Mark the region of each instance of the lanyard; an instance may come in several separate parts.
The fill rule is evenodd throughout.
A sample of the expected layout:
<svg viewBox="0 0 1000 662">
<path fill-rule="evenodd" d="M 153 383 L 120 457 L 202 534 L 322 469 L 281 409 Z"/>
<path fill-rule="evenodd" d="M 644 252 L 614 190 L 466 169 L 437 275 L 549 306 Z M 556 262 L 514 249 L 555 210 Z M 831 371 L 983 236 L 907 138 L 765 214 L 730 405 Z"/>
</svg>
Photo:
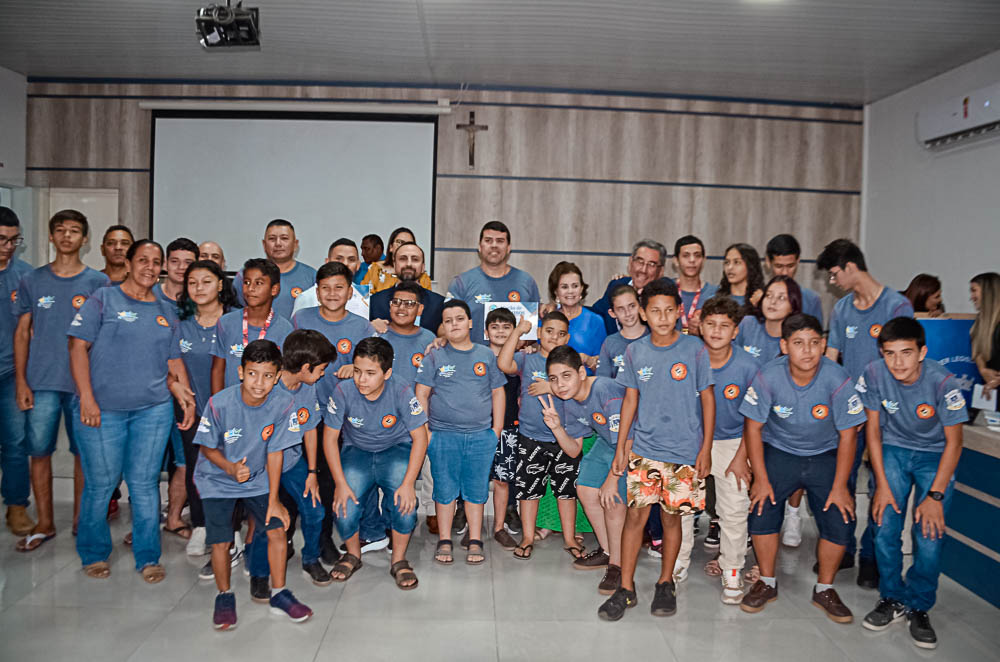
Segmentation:
<svg viewBox="0 0 1000 662">
<path fill-rule="evenodd" d="M 681 320 L 683 329 L 687 329 L 689 325 L 689 318 L 688 313 L 685 309 L 682 302 L 681 309 Z M 698 305 L 703 288 L 704 287 L 700 287 L 694 298 L 691 305 L 690 310 L 691 313 L 698 309 Z"/>
<path fill-rule="evenodd" d="M 249 343 L 249 330 L 247 309 L 244 309 L 242 317 L 242 321 L 243 343 L 245 347 Z M 274 316 L 273 307 L 269 312 L 264 324 L 261 328 L 257 339 L 264 339 Z"/>
</svg>

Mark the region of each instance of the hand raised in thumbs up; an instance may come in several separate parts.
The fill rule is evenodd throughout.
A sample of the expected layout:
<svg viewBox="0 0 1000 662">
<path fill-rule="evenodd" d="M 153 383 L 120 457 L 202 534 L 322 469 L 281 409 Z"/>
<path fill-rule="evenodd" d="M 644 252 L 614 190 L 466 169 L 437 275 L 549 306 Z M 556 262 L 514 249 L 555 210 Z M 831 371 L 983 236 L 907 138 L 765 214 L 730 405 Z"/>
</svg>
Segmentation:
<svg viewBox="0 0 1000 662">
<path fill-rule="evenodd" d="M 247 481 L 250 477 L 251 473 L 250 469 L 246 465 L 247 457 L 245 457 L 237 463 L 231 463 L 228 472 L 237 482 L 242 483 Z"/>
</svg>

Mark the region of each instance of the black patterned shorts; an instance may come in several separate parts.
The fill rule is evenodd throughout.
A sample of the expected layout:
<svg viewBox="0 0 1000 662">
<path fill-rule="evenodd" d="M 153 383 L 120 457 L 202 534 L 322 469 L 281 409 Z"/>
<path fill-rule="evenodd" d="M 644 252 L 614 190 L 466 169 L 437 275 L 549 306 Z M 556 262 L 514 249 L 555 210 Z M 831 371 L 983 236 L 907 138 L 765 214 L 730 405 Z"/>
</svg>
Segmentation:
<svg viewBox="0 0 1000 662">
<path fill-rule="evenodd" d="M 516 427 L 502 430 L 495 453 L 489 479 L 509 484 L 514 482 L 517 459 L 517 447 L 518 433 Z"/>
<path fill-rule="evenodd" d="M 519 500 L 538 500 L 544 496 L 547 481 L 551 483 L 553 494 L 558 499 L 576 499 L 576 483 L 579 471 L 580 456 L 575 458 L 567 456 L 556 442 L 541 442 L 519 434 L 517 443 L 518 459 L 515 475 L 515 498 Z"/>
</svg>

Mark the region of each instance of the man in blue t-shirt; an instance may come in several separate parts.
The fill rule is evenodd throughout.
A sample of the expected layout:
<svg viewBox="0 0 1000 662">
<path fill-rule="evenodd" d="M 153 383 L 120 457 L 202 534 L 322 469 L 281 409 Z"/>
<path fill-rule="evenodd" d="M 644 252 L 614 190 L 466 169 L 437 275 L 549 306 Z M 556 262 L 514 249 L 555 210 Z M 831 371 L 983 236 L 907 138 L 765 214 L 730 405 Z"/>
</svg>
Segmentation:
<svg viewBox="0 0 1000 662">
<path fill-rule="evenodd" d="M 606 332 L 609 337 L 619 331 L 621 321 L 613 314 L 614 304 L 612 295 L 621 285 L 631 285 L 638 294 L 646 284 L 661 278 L 667 255 L 666 249 L 661 243 L 651 239 L 643 239 L 633 245 L 627 268 L 627 275 L 612 279 L 608 284 L 602 297 L 589 306 L 591 310 L 601 316 L 604 321 Z"/>
<path fill-rule="evenodd" d="M 499 221 L 490 221 L 480 230 L 479 249 L 480 265 L 457 276 L 453 279 L 447 290 L 446 299 L 460 299 L 469 306 L 473 325 L 470 337 L 476 344 L 489 345 L 484 332 L 485 315 L 485 304 L 492 302 L 540 302 L 540 295 L 536 282 L 529 273 L 508 265 L 511 248 L 511 235 L 506 225 Z"/>
<path fill-rule="evenodd" d="M 74 505 L 74 524 L 78 518 L 83 475 L 77 450 L 72 402 L 77 390 L 70 374 L 69 356 L 66 332 L 75 314 L 94 291 L 109 284 L 107 276 L 84 265 L 79 255 L 90 234 L 87 218 L 77 210 L 61 210 L 49 220 L 49 239 L 57 254 L 53 262 L 24 275 L 18 288 L 16 311 L 18 322 L 14 340 L 15 368 L 18 406 L 27 416 L 26 437 L 38 523 L 27 537 L 17 543 L 18 551 L 31 551 L 55 535 L 52 489 L 52 459 L 58 434 L 60 419 L 64 421 L 74 462 Z"/>
<path fill-rule="evenodd" d="M 849 293 L 835 303 L 830 320 L 826 356 L 835 361 L 839 359 L 853 380 L 857 380 L 870 363 L 879 358 L 877 339 L 883 325 L 891 319 L 900 316 L 913 317 L 913 305 L 902 294 L 876 281 L 868 271 L 863 253 L 854 243 L 846 239 L 837 239 L 826 246 L 817 258 L 817 268 L 828 272 L 830 283 Z M 860 586 L 873 589 L 878 587 L 878 572 L 873 545 L 874 525 L 869 512 L 858 555 L 859 570 L 857 580 Z M 860 433 L 849 486 L 851 493 L 855 493 L 857 473 L 862 460 L 866 436 Z M 855 549 L 855 537 L 851 536 L 844 561 L 845 567 L 853 565 Z M 874 490 L 873 474 L 869 472 L 869 494 Z"/>
<path fill-rule="evenodd" d="M 867 411 L 868 446 L 877 486 L 872 501 L 872 511 L 877 527 L 874 543 L 880 575 L 878 604 L 864 619 L 863 626 L 878 632 L 906 616 L 910 634 L 916 646 L 929 649 L 937 647 L 937 638 L 927 613 L 935 602 L 946 523 L 945 518 L 954 488 L 954 475 L 962 449 L 962 424 L 969 420 L 965 401 L 956 378 L 937 362 L 928 358 L 923 325 L 909 317 L 897 317 L 884 324 L 878 339 L 883 359 L 870 363 L 856 385 Z M 911 490 L 915 491 L 912 563 L 904 580 L 901 536 Z"/>
<path fill-rule="evenodd" d="M 273 307 L 276 314 L 287 321 L 291 319 L 295 302 L 299 295 L 314 285 L 316 270 L 310 266 L 296 260 L 295 255 L 299 246 L 292 223 L 283 219 L 274 219 L 267 224 L 262 242 L 264 252 L 268 259 L 278 267 L 280 274 L 280 290 L 274 299 Z M 244 279 L 244 271 L 240 270 L 234 280 L 234 288 L 241 305 L 247 305 L 240 284 Z"/>
<path fill-rule="evenodd" d="M 779 234 L 770 239 L 766 246 L 766 265 L 769 271 L 775 276 L 785 276 L 795 279 L 800 262 L 801 248 L 797 239 L 789 234 Z M 823 321 L 823 315 L 822 302 L 818 293 L 806 286 L 799 284 L 802 302 L 802 312 L 816 317 L 822 325 Z"/>
<path fill-rule="evenodd" d="M 706 257 L 704 244 L 700 238 L 692 235 L 687 235 L 675 240 L 673 260 L 678 276 L 676 283 L 680 293 L 682 304 L 677 323 L 680 330 L 691 335 L 700 335 L 700 310 L 702 305 L 717 292 L 718 286 L 711 283 L 702 281 L 702 272 Z"/>
<path fill-rule="evenodd" d="M 27 513 L 30 490 L 28 461 L 25 440 L 25 415 L 17 405 L 13 348 L 17 319 L 14 313 L 17 299 L 17 288 L 21 278 L 32 270 L 31 265 L 13 256 L 23 242 L 18 216 L 10 208 L 0 206 L 0 494 L 6 507 L 6 524 L 13 534 L 18 536 L 29 535 L 35 525 Z"/>
<path fill-rule="evenodd" d="M 850 623 L 854 618 L 833 587 L 834 577 L 853 531 L 854 501 L 847 484 L 855 449 L 857 426 L 864 420 L 863 405 L 847 372 L 825 356 L 822 328 L 816 318 L 798 312 L 782 321 L 782 356 L 761 368 L 746 391 L 739 412 L 746 417 L 744 441 L 752 472 L 749 527 L 761 575 L 740 603 L 744 612 L 757 613 L 777 597 L 775 569 L 786 499 L 799 489 L 805 489 L 819 530 L 818 554 L 818 580 L 812 592 L 812 602 L 837 623 Z"/>
<path fill-rule="evenodd" d="M 165 265 L 166 278 L 152 289 L 157 297 L 166 302 L 175 305 L 185 286 L 184 279 L 188 266 L 198 259 L 199 246 L 191 240 L 183 237 L 172 241 L 167 245 Z"/>
</svg>

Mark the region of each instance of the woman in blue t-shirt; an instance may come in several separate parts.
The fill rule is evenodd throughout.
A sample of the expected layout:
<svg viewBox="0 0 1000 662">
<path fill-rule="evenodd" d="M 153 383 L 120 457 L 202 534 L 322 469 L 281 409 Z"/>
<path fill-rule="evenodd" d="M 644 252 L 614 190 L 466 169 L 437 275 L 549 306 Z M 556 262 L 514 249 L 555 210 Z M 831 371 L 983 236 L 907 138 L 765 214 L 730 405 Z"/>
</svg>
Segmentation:
<svg viewBox="0 0 1000 662">
<path fill-rule="evenodd" d="M 558 309 L 569 319 L 570 346 L 581 354 L 590 375 L 596 367 L 601 347 L 607 335 L 606 329 L 602 318 L 582 304 L 590 287 L 583 281 L 582 274 L 578 266 L 571 262 L 561 261 L 553 269 L 548 278 L 549 295 L 558 305 Z"/>
<path fill-rule="evenodd" d="M 801 289 L 793 279 L 785 276 L 775 276 L 765 286 L 759 302 L 741 320 L 735 343 L 742 348 L 762 365 L 780 356 L 781 325 L 786 318 L 793 314 L 801 312 L 802 300 Z"/>
<path fill-rule="evenodd" d="M 129 275 L 121 285 L 99 289 L 84 303 L 69 326 L 70 365 L 78 396 L 74 403 L 74 413 L 82 424 L 76 431 L 85 483 L 81 504 L 77 549 L 87 576 L 107 579 L 112 545 L 106 515 L 109 500 L 122 475 L 130 490 L 133 523 L 133 546 L 136 568 L 148 583 L 161 582 L 166 573 L 160 563 L 159 499 L 158 478 L 169 430 L 174 421 L 172 394 L 184 411 L 180 429 L 189 429 L 195 421 L 195 403 L 180 353 L 177 318 L 173 306 L 158 299 L 152 290 L 163 266 L 163 247 L 150 240 L 140 240 L 128 248 Z"/>
<path fill-rule="evenodd" d="M 746 310 L 753 306 L 757 306 L 761 299 L 763 293 L 764 277 L 759 255 L 754 247 L 744 243 L 738 243 L 728 246 L 724 254 L 723 273 L 717 294 L 724 294 L 735 300 Z"/>
</svg>

